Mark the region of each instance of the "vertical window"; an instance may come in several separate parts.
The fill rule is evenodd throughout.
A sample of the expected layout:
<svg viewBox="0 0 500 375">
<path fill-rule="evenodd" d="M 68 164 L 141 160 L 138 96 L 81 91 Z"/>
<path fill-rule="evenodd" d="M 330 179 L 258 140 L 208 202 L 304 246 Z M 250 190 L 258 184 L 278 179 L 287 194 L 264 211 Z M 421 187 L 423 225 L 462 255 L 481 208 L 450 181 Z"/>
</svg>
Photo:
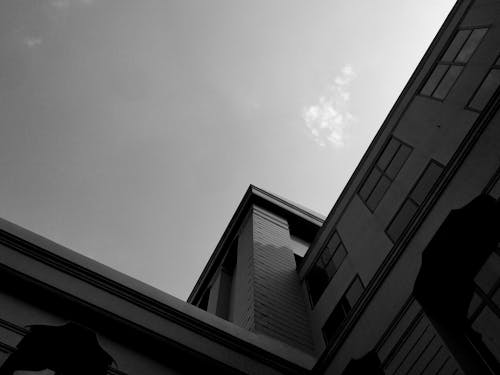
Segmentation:
<svg viewBox="0 0 500 375">
<path fill-rule="evenodd" d="M 358 275 L 356 276 L 333 310 L 323 327 L 322 330 L 324 338 L 327 343 L 333 341 L 337 336 L 347 317 L 358 301 L 364 289 L 364 287 Z"/>
<path fill-rule="evenodd" d="M 412 149 L 408 145 L 404 144 L 396 138 L 392 137 L 387 144 L 382 154 L 378 157 L 377 161 L 359 189 L 358 194 L 369 209 L 373 212 L 378 205 L 410 154 Z"/>
<path fill-rule="evenodd" d="M 396 242 L 403 233 L 426 198 L 432 190 L 442 171 L 443 167 L 435 161 L 431 161 L 427 166 L 417 182 L 386 229 L 386 233 L 393 242 Z"/>
<path fill-rule="evenodd" d="M 473 110 L 478 111 L 482 111 L 498 89 L 500 85 L 500 57 L 499 57 L 483 80 L 478 88 L 468 103 L 467 108 Z"/>
<path fill-rule="evenodd" d="M 328 284 L 339 268 L 346 256 L 347 252 L 340 238 L 339 234 L 335 231 L 327 242 L 325 246 L 320 253 L 313 266 L 306 276 L 305 279 L 312 306 L 316 304 Z"/>
<path fill-rule="evenodd" d="M 481 352 L 482 356 L 492 368 L 500 369 L 500 280 L 500 249 L 497 248 L 489 257 L 475 278 L 475 291 L 471 302 L 469 306 L 468 319 L 469 317 L 469 331 L 468 336 L 476 348 Z"/>
<path fill-rule="evenodd" d="M 459 30 L 455 35 L 451 43 L 430 75 L 421 90 L 421 95 L 428 96 L 441 100 L 445 98 L 461 73 L 464 67 L 468 62 L 487 31 L 487 28 L 470 29 Z"/>
</svg>

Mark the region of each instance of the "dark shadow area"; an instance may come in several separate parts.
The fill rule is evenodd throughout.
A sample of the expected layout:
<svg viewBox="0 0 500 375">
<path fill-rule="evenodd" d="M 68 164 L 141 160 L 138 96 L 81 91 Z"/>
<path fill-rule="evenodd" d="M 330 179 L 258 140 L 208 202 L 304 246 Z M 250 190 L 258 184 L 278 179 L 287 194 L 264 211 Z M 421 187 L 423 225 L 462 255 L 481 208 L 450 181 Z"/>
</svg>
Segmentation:
<svg viewBox="0 0 500 375">
<path fill-rule="evenodd" d="M 36 325 L 29 326 L 29 331 L 17 346 L 17 350 L 11 354 L 0 369 L 0 375 L 11 375 L 17 370 L 39 371 L 47 369 L 54 371 L 56 375 L 72 374 L 77 375 L 105 375 L 114 359 L 100 347 L 95 333 L 87 328 L 73 322 L 60 326 Z"/>
<path fill-rule="evenodd" d="M 480 335 L 471 328 L 468 316 L 468 312 L 474 293 L 477 288 L 475 278 L 500 241 L 500 202 L 487 195 L 480 195 L 462 208 L 451 211 L 427 246 L 422 255 L 422 265 L 414 286 L 415 296 L 457 359 L 462 361 L 461 365 L 473 373 L 490 373 L 491 369 L 495 373 L 500 373 L 499 363 L 486 347 Z M 485 360 L 488 368 L 484 367 Z"/>
<path fill-rule="evenodd" d="M 3 267 L 0 264 L 0 287 L 2 291 L 26 302 L 60 316 L 62 320 L 73 321 L 86 327 L 130 350 L 145 358 L 149 358 L 158 363 L 179 373 L 197 373 L 201 367 L 210 373 L 227 374 L 239 374 L 236 370 L 166 338 L 134 324 L 123 318 L 98 309 L 74 297 L 63 293 Z M 120 357 L 111 351 L 110 353 L 120 367 Z M 80 375 L 79 372 L 70 371 L 59 375 Z M 98 375 L 98 372 L 87 371 L 84 375 Z M 128 369 L 118 367 L 121 373 Z M 11 373 L 0 373 L 2 375 L 6 375 Z M 115 369 L 111 373 L 116 373 Z M 105 350 L 111 349 L 104 347 Z"/>
</svg>

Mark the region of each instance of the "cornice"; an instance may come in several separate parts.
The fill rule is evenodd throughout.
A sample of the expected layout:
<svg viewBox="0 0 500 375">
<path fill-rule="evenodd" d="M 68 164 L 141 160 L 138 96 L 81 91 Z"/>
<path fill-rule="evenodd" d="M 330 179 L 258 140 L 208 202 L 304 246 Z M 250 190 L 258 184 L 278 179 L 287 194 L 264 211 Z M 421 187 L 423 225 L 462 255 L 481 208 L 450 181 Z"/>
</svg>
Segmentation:
<svg viewBox="0 0 500 375">
<path fill-rule="evenodd" d="M 293 374 L 304 374 L 308 370 L 281 357 L 196 318 L 175 308 L 143 294 L 100 274 L 55 254 L 3 230 L 0 230 L 0 244 L 73 277 L 165 319 L 224 346 L 230 349 L 234 350 L 280 371 Z M 108 311 L 98 307 L 92 306 L 104 314 L 110 315 Z M 77 296 L 73 296 L 79 303 L 85 303 Z M 193 350 L 178 343 L 182 347 L 188 352 Z M 61 294 L 66 294 L 53 287 L 49 286 Z M 155 332 L 148 331 L 152 335 L 159 335 Z M 171 338 L 163 337 L 167 340 Z"/>
</svg>

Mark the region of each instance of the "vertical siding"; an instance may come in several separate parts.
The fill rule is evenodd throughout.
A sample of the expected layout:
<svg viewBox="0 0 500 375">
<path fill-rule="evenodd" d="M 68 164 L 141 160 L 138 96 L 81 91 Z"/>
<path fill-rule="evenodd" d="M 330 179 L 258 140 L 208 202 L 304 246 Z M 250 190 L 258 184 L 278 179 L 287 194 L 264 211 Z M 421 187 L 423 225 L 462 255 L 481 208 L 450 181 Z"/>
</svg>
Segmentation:
<svg viewBox="0 0 500 375">
<path fill-rule="evenodd" d="M 254 277 L 253 266 L 253 223 L 250 215 L 243 226 L 238 239 L 238 250 L 236 268 L 233 278 L 233 284 L 231 294 L 230 313 L 229 320 L 242 327 L 250 331 L 254 331 L 254 294 L 253 281 Z"/>
<path fill-rule="evenodd" d="M 255 323 L 255 331 L 266 334 L 308 352 L 314 351 L 308 315 L 306 311 L 304 298 L 297 273 L 292 244 L 287 221 L 258 207 L 253 208 L 253 260 Z"/>
<path fill-rule="evenodd" d="M 395 323 L 390 329 L 378 350 L 378 354 L 382 362 L 384 370 L 387 375 L 419 374 L 423 375 L 444 374 L 463 374 L 459 366 L 421 308 L 417 301 L 413 300 L 409 306 L 397 317 Z"/>
</svg>

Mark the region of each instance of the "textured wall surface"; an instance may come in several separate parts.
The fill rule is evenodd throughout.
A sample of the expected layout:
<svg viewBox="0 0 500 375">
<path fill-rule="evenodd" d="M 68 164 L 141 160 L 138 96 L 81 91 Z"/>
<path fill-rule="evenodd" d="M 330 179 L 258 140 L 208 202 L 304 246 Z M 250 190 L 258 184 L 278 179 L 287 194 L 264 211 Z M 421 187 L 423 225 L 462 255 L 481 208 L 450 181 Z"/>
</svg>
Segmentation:
<svg viewBox="0 0 500 375">
<path fill-rule="evenodd" d="M 254 309 L 255 331 L 266 334 L 289 344 L 310 352 L 314 350 L 311 335 L 309 320 L 305 305 L 304 295 L 299 283 L 294 256 L 292 242 L 286 220 L 258 207 L 254 207 L 252 216 L 253 224 L 253 247 Z"/>
</svg>

